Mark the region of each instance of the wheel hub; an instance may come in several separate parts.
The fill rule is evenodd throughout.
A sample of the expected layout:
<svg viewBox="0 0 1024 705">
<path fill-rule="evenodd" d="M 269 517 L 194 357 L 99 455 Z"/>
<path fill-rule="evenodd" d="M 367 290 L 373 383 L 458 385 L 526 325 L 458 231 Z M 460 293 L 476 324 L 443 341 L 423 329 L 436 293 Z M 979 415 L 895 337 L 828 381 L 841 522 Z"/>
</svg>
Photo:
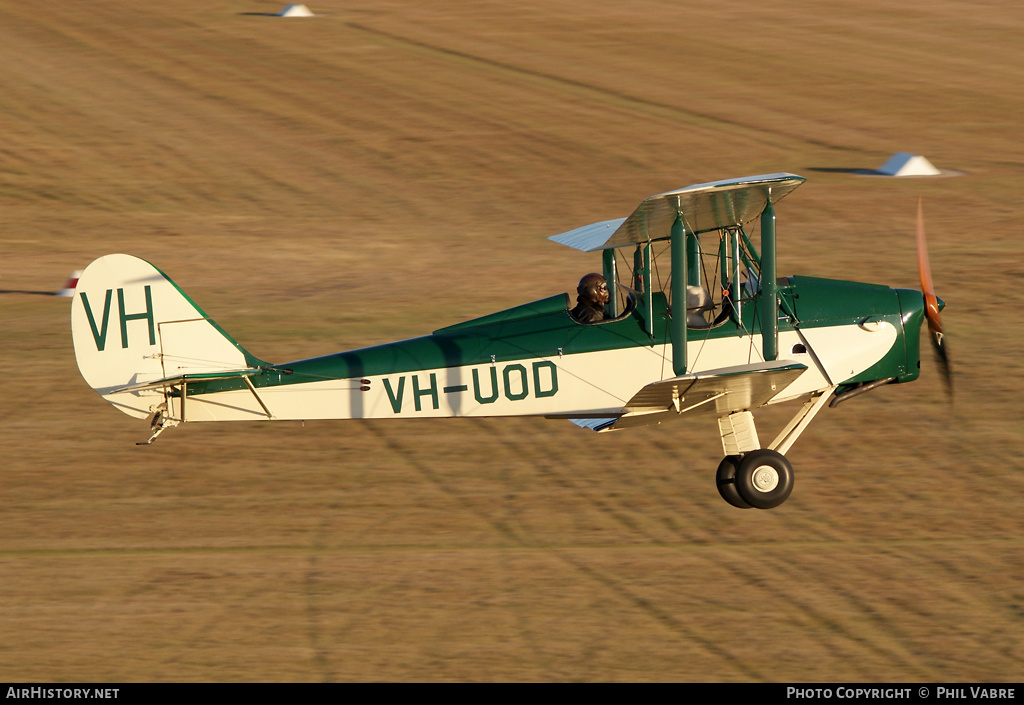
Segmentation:
<svg viewBox="0 0 1024 705">
<path fill-rule="evenodd" d="M 761 465 L 754 470 L 752 477 L 752 482 L 753 486 L 757 491 L 766 493 L 774 490 L 779 484 L 780 479 L 778 471 L 774 468 L 768 465 Z"/>
</svg>

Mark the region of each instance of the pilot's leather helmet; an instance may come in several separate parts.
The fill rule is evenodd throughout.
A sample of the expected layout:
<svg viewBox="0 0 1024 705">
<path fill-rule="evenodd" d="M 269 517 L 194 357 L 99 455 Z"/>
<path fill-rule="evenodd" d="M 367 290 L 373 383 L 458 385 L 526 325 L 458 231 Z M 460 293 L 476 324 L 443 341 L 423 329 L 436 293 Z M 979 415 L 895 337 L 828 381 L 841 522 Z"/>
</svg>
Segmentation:
<svg viewBox="0 0 1024 705">
<path fill-rule="evenodd" d="M 595 300 L 599 289 L 603 284 L 607 289 L 607 283 L 604 277 L 598 273 L 589 273 L 582 277 L 578 285 L 577 290 L 579 295 L 589 300 Z"/>
</svg>

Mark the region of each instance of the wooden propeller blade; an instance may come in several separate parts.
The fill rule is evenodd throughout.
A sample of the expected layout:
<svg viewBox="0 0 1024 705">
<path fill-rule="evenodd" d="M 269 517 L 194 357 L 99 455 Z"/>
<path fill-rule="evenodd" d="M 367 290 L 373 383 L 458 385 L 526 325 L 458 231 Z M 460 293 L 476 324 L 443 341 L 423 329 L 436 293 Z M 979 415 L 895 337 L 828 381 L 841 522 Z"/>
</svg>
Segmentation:
<svg viewBox="0 0 1024 705">
<path fill-rule="evenodd" d="M 926 306 L 925 314 L 928 322 L 930 331 L 942 333 L 941 320 L 937 300 L 935 293 L 931 274 L 924 229 L 922 205 L 920 198 L 917 216 L 917 250 L 919 274 L 922 293 L 924 297 Z"/>
<path fill-rule="evenodd" d="M 918 265 L 922 291 L 925 305 L 925 316 L 927 321 L 932 345 L 951 401 L 953 394 L 952 371 L 944 336 L 937 297 L 935 293 L 931 274 L 924 229 L 922 203 L 919 198 L 916 230 Z"/>
</svg>

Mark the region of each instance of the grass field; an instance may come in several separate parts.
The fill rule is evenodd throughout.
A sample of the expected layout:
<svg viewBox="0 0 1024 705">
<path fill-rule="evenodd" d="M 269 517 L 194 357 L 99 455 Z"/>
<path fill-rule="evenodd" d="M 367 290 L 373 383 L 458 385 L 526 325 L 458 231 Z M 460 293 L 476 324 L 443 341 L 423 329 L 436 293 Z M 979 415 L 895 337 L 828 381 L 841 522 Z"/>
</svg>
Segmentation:
<svg viewBox="0 0 1024 705">
<path fill-rule="evenodd" d="M 450 1 L 316 1 L 314 19 L 273 19 L 283 3 L 260 0 L 29 3 L 0 0 L 0 363 L 5 371 L 0 400 L 0 681 L 984 681 L 1024 680 L 1024 405 L 1020 397 L 1024 258 L 1023 13 L 1016 2 L 886 2 Z M 569 289 L 599 261 L 546 241 L 548 235 L 627 213 L 648 195 L 699 182 L 776 171 L 796 172 L 809 181 L 779 206 L 779 274 L 802 273 L 917 288 L 913 233 L 918 197 L 923 198 L 932 263 L 954 362 L 957 401 L 950 408 L 929 355 L 920 382 L 878 391 L 823 413 L 790 452 L 798 481 L 791 499 L 776 511 L 737 511 L 720 500 L 713 481 L 722 446 L 713 420 L 597 436 L 564 422 L 533 419 L 196 425 L 170 430 L 146 448 L 147 426 L 106 405 L 80 378 L 71 348 L 68 299 L 46 296 L 98 255 L 124 251 L 153 261 L 253 354 L 278 362 L 398 339 Z M 851 173 L 877 167 L 897 150 L 918 153 L 960 177 L 882 180 Z M 769 439 L 793 410 L 759 416 Z"/>
</svg>

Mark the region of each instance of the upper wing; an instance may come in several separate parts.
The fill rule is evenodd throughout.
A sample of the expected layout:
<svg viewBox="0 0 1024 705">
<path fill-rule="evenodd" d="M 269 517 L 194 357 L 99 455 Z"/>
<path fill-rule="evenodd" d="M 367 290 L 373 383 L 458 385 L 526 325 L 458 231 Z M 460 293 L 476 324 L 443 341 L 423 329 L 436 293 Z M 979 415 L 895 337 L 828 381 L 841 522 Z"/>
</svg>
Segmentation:
<svg viewBox="0 0 1024 705">
<path fill-rule="evenodd" d="M 776 361 L 704 371 L 647 384 L 629 400 L 618 418 L 596 419 L 572 419 L 577 424 L 600 432 L 660 423 L 677 418 L 684 414 L 712 413 L 719 416 L 764 405 L 793 382 L 807 369 L 806 365 L 789 361 Z"/>
<path fill-rule="evenodd" d="M 776 203 L 804 182 L 805 178 L 789 173 L 778 173 L 699 184 L 653 196 L 644 200 L 628 218 L 604 221 L 549 237 L 553 241 L 584 251 L 592 251 L 669 238 L 677 215 L 681 213 L 688 232 L 697 233 L 745 224 L 758 218 L 768 201 Z"/>
</svg>

